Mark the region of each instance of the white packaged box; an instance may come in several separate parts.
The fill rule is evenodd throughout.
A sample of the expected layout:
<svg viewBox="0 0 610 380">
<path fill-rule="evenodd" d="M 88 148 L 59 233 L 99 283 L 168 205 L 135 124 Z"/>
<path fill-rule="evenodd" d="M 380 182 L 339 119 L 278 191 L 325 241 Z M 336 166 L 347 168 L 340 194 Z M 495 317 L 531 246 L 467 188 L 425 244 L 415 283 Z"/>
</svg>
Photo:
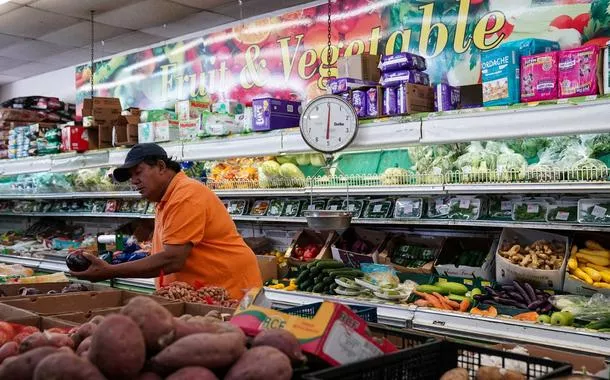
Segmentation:
<svg viewBox="0 0 610 380">
<path fill-rule="evenodd" d="M 569 239 L 565 236 L 555 234 L 541 231 L 525 229 L 517 229 L 505 228 L 502 232 L 496 255 L 496 282 L 500 284 L 508 284 L 515 280 L 527 282 L 540 289 L 549 289 L 562 290 L 563 286 L 564 276 L 566 271 L 569 248 Z M 540 240 L 552 242 L 559 242 L 564 248 L 564 259 L 560 270 L 547 270 L 527 268 L 512 263 L 508 260 L 501 256 L 499 252 L 505 242 L 511 243 L 515 242 L 519 244 L 523 247 Z"/>
<path fill-rule="evenodd" d="M 568 271 L 566 271 L 564 280 L 563 291 L 567 293 L 586 296 L 591 296 L 597 293 L 600 293 L 605 295 L 610 296 L 610 289 L 601 288 L 595 287 L 584 282 L 580 280 L 576 280 L 569 275 Z"/>
<path fill-rule="evenodd" d="M 495 256 L 498 246 L 498 239 L 489 238 L 473 237 L 458 238 L 456 237 L 448 237 L 439 256 L 436 261 L 435 266 L 436 273 L 442 276 L 447 276 L 469 278 L 479 278 L 490 281 L 494 280 L 495 270 Z M 468 250 L 473 249 L 478 249 L 482 250 L 487 248 L 489 251 L 482 265 L 479 267 L 464 265 L 456 265 L 451 263 L 439 264 L 447 255 L 452 256 L 457 252 L 464 249 Z"/>
<path fill-rule="evenodd" d="M 165 142 L 174 141 L 178 140 L 180 136 L 179 129 L 179 122 L 172 120 L 164 120 L 162 121 L 153 122 L 154 138 L 154 142 Z"/>
<path fill-rule="evenodd" d="M 151 122 L 147 122 L 145 123 L 139 123 L 138 126 L 138 143 L 151 143 L 155 142 L 154 133 L 153 123 Z"/>
</svg>

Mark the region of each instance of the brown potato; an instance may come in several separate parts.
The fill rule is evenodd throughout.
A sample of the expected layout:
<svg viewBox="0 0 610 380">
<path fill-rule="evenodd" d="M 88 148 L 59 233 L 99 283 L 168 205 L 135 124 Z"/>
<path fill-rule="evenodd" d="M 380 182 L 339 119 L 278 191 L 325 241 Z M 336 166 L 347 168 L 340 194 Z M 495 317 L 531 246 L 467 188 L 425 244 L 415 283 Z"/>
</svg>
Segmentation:
<svg viewBox="0 0 610 380">
<path fill-rule="evenodd" d="M 143 367 L 146 357 L 146 348 L 143 335 L 138 326 L 132 319 L 126 316 L 118 314 L 114 314 L 106 317 L 100 324 L 92 336 L 88 357 L 91 362 L 99 368 L 104 375 L 110 379 L 132 379 L 136 377 Z"/>
<path fill-rule="evenodd" d="M 199 333 L 184 337 L 173 343 L 164 349 L 152 359 L 153 366 L 162 370 L 169 371 L 174 371 L 177 369 L 190 366 L 200 366 L 212 369 L 227 367 L 234 363 L 246 350 L 243 337 L 238 334 L 234 333 L 213 334 L 209 333 Z"/>
<path fill-rule="evenodd" d="M 21 380 L 31 380 L 33 376 L 36 366 L 47 356 L 58 352 L 57 347 L 39 347 L 28 351 L 20 355 L 7 358 L 0 367 L 0 379 Z"/>
<path fill-rule="evenodd" d="M 463 368 L 455 368 L 451 370 L 446 372 L 443 375 L 440 380 L 469 380 L 469 375 L 467 370 Z"/>
<path fill-rule="evenodd" d="M 227 380 L 262 380 L 266 379 L 283 380 L 291 380 L 293 371 L 290 360 L 287 356 L 276 348 L 265 346 L 259 346 L 246 351 L 240 358 L 230 369 L 224 379 Z"/>
<path fill-rule="evenodd" d="M 218 380 L 217 376 L 212 372 L 206 368 L 202 367 L 186 367 L 179 370 L 166 378 L 166 380 Z"/>
<path fill-rule="evenodd" d="M 500 369 L 500 371 L 503 377 L 501 378 L 504 380 L 526 380 L 525 376 L 519 372 L 517 372 L 512 370 L 504 369 Z"/>
<path fill-rule="evenodd" d="M 300 349 L 300 344 L 296 337 L 289 331 L 282 329 L 269 329 L 261 331 L 253 340 L 252 343 L 252 347 L 261 346 L 268 346 L 276 348 L 285 354 L 294 362 L 301 362 L 307 359 Z"/>
<path fill-rule="evenodd" d="M 125 315 L 133 319 L 140 328 L 144 336 L 147 349 L 153 352 L 156 352 L 174 340 L 175 326 L 174 319 L 171 313 L 165 308 L 149 297 L 142 296 L 138 296 L 131 299 L 121 310 L 121 314 Z"/>
<path fill-rule="evenodd" d="M 10 357 L 15 356 L 19 354 L 19 344 L 16 343 L 11 341 L 4 344 L 0 347 L 0 365 L 6 359 Z"/>
<path fill-rule="evenodd" d="M 83 353 L 89 350 L 91 344 L 92 338 L 93 337 L 86 337 L 78 346 L 76 352 L 77 355 L 82 356 L 83 356 Z"/>
<path fill-rule="evenodd" d="M 33 380 L 107 380 L 98 369 L 88 361 L 77 356 L 73 353 L 68 353 L 60 352 L 45 357 L 35 368 Z"/>
<path fill-rule="evenodd" d="M 503 379 L 503 375 L 501 373 L 499 368 L 493 367 L 480 367 L 477 372 L 476 376 L 476 380 L 501 380 Z"/>
</svg>

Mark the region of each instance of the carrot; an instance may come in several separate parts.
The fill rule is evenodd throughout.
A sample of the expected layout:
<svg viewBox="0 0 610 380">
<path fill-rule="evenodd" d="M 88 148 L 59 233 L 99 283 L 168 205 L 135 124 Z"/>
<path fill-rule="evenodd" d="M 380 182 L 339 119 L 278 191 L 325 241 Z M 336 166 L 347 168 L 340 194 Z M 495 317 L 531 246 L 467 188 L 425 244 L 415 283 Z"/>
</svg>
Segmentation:
<svg viewBox="0 0 610 380">
<path fill-rule="evenodd" d="M 444 309 L 447 310 L 453 310 L 453 308 L 446 302 L 447 300 L 445 297 L 440 294 L 436 292 L 431 293 L 436 297 L 443 306 Z"/>
<path fill-rule="evenodd" d="M 534 322 L 537 321 L 539 315 L 537 312 L 533 311 L 531 312 L 527 312 L 523 313 L 513 316 L 513 319 L 524 321 Z"/>
<path fill-rule="evenodd" d="M 429 302 L 424 299 L 419 299 L 415 301 L 414 304 L 421 307 L 428 307 L 430 305 Z"/>
<path fill-rule="evenodd" d="M 459 310 L 460 306 L 460 305 L 458 302 L 451 300 L 446 297 L 443 298 L 446 300 L 444 300 L 446 304 L 450 306 L 453 310 Z"/>
<path fill-rule="evenodd" d="M 466 312 L 470 306 L 470 302 L 468 299 L 464 299 L 460 304 L 459 307 L 459 311 L 464 312 Z"/>
<path fill-rule="evenodd" d="M 432 295 L 425 293 L 415 291 L 414 293 L 425 300 L 429 302 L 429 307 L 435 307 L 433 308 L 444 309 L 443 305 L 437 298 Z"/>
</svg>

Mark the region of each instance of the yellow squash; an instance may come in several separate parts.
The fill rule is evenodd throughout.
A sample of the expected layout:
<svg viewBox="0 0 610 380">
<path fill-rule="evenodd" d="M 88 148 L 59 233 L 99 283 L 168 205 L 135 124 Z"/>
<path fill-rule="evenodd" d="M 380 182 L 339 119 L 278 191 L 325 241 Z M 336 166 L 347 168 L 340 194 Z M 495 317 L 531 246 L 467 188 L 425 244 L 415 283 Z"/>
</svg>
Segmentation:
<svg viewBox="0 0 610 380">
<path fill-rule="evenodd" d="M 594 282 L 593 285 L 595 287 L 606 289 L 610 289 L 610 285 L 609 283 L 601 282 Z"/>
<path fill-rule="evenodd" d="M 583 271 L 579 268 L 577 268 L 573 270 L 573 274 L 579 278 L 580 279 L 591 285 L 592 285 L 594 281 L 591 278 L 587 273 Z"/>
<path fill-rule="evenodd" d="M 610 265 L 610 259 L 604 257 L 596 256 L 585 254 L 579 252 L 579 253 L 576 254 L 576 258 L 580 261 L 584 261 L 590 263 L 602 266 L 606 266 Z"/>
<path fill-rule="evenodd" d="M 579 269 L 580 269 L 589 275 L 589 276 L 594 282 L 598 282 L 601 281 L 602 277 L 600 273 L 596 270 L 592 268 L 584 266 L 580 266 Z"/>
<path fill-rule="evenodd" d="M 576 258 L 574 257 L 570 257 L 570 259 L 568 261 L 568 268 L 570 269 L 574 269 L 578 268 L 578 262 Z"/>
</svg>

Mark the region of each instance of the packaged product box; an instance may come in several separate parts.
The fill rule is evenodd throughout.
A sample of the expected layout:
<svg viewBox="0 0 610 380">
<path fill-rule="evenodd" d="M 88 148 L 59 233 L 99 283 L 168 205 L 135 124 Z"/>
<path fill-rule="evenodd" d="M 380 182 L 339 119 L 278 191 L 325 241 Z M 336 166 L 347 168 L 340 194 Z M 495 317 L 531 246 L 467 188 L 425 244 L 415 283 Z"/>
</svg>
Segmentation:
<svg viewBox="0 0 610 380">
<path fill-rule="evenodd" d="M 441 83 L 434 86 L 434 110 L 438 112 L 448 111 L 458 109 L 460 102 L 460 88 L 451 86 L 446 83 Z"/>
<path fill-rule="evenodd" d="M 442 249 L 435 264 L 435 269 L 436 273 L 442 276 L 448 276 L 466 278 L 478 278 L 491 281 L 495 279 L 495 255 L 499 242 L 498 238 L 486 237 L 448 237 L 445 241 Z M 469 265 L 472 259 L 468 254 L 476 251 L 484 255 L 480 266 Z M 482 258 L 480 256 L 476 259 Z"/>
<path fill-rule="evenodd" d="M 602 60 L 599 47 L 595 45 L 590 45 L 568 50 L 560 51 L 558 55 L 558 68 L 559 98 L 565 98 L 583 96 L 595 95 L 599 93 L 599 84 L 602 80 Z"/>
<path fill-rule="evenodd" d="M 362 54 L 360 55 L 356 55 L 339 57 L 337 63 L 338 73 L 338 77 L 344 77 L 357 79 L 365 81 L 369 81 L 378 82 L 380 78 L 380 72 L 378 67 L 379 63 L 379 56 L 366 54 Z"/>
<path fill-rule="evenodd" d="M 610 95 L 610 45 L 603 48 L 603 54 L 602 52 L 603 60 L 602 76 L 603 78 L 603 86 L 600 86 L 600 89 L 603 89 L 603 94 Z"/>
<path fill-rule="evenodd" d="M 242 114 L 244 110 L 244 105 L 238 101 L 232 100 L 227 100 L 223 101 L 220 101 L 212 104 L 211 111 L 214 113 L 218 113 L 234 115 Z"/>
<path fill-rule="evenodd" d="M 404 52 L 394 54 L 382 56 L 379 63 L 379 68 L 383 73 L 401 70 L 415 70 L 422 71 L 426 70 L 426 61 L 424 57 L 412 53 Z"/>
<path fill-rule="evenodd" d="M 530 56 L 525 56 L 521 57 L 521 101 L 525 102 L 542 101 L 558 98 L 558 52 L 549 52 Z"/>
<path fill-rule="evenodd" d="M 119 98 L 99 97 L 94 97 L 91 99 L 84 99 L 82 114 L 83 117 L 92 117 L 94 121 L 93 125 L 111 125 L 118 120 L 119 116 L 121 116 L 122 110 L 121 103 Z"/>
<path fill-rule="evenodd" d="M 288 260 L 288 263 L 292 265 L 302 265 L 307 263 L 306 261 L 302 261 L 295 257 L 295 251 L 297 247 L 304 247 L 310 244 L 316 244 L 322 247 L 318 255 L 314 258 L 315 260 L 324 259 L 329 259 L 332 257 L 331 246 L 337 237 L 336 232 L 332 231 L 317 232 L 309 229 L 304 229 L 298 233 L 286 251 L 285 256 Z"/>
<path fill-rule="evenodd" d="M 155 142 L 154 133 L 153 122 L 147 122 L 143 123 L 139 123 L 138 126 L 138 143 L 151 143 Z"/>
<path fill-rule="evenodd" d="M 167 120 L 177 120 L 177 115 L 175 112 L 163 109 L 154 109 L 152 110 L 140 110 L 140 122 L 144 123 L 147 122 L 151 122 Z"/>
<path fill-rule="evenodd" d="M 436 236 L 412 235 L 401 234 L 390 238 L 386 244 L 383 250 L 378 256 L 378 262 L 381 264 L 390 265 L 400 272 L 405 273 L 413 273 L 430 274 L 434 272 L 434 263 L 444 245 L 445 238 Z M 422 261 L 428 261 L 424 264 L 416 267 L 409 267 L 408 262 L 413 260 Z"/>
<path fill-rule="evenodd" d="M 431 86 L 407 83 L 402 83 L 397 89 L 397 112 L 401 114 L 410 114 L 422 112 L 430 112 L 434 111 L 434 90 Z"/>
<path fill-rule="evenodd" d="M 283 313 L 277 310 L 271 309 L 271 301 L 265 297 L 264 289 L 251 289 L 246 295 L 237 309 L 230 322 L 239 327 L 248 335 L 254 336 L 264 329 L 279 328 L 289 331 L 295 335 L 301 344 L 301 348 L 304 352 L 323 360 L 332 365 L 340 365 L 354 362 L 396 351 L 396 347 L 385 338 L 374 339 L 367 333 L 367 323 L 353 312 L 348 306 L 342 304 L 324 301 L 314 316 L 310 319 Z"/>
<path fill-rule="evenodd" d="M 177 120 L 165 120 L 163 121 L 153 122 L 152 125 L 153 128 L 154 142 L 166 142 L 179 140 L 180 136 L 180 132 L 179 123 Z"/>
<path fill-rule="evenodd" d="M 201 125 L 201 118 L 193 118 L 195 119 L 181 120 L 178 121 L 179 129 L 179 136 L 180 140 L 184 140 L 188 141 L 196 139 L 202 130 Z"/>
<path fill-rule="evenodd" d="M 175 114 L 179 120 L 187 120 L 199 118 L 201 114 L 205 112 L 210 111 L 210 106 L 209 102 L 205 102 L 193 100 L 184 100 L 182 101 L 177 101 L 175 104 Z M 156 120 L 148 120 L 151 121 L 160 121 L 160 119 Z M 146 116 L 150 119 L 150 114 Z"/>
<path fill-rule="evenodd" d="M 359 268 L 361 263 L 378 263 L 379 253 L 383 251 L 386 242 L 388 238 L 388 234 L 384 232 L 365 229 L 357 227 L 350 227 L 339 237 L 331 247 L 332 258 L 354 268 Z"/>
<path fill-rule="evenodd" d="M 528 56 L 546 52 L 559 50 L 559 44 L 554 41 L 530 38 L 506 43 L 492 50 L 483 53 L 481 58 L 482 62 L 482 70 L 483 102 L 484 106 L 493 106 L 508 105 L 520 102 L 520 64 L 521 56 Z"/>
<path fill-rule="evenodd" d="M 65 151 L 70 151 L 83 152 L 89 150 L 89 131 L 85 127 L 79 126 L 67 126 L 62 129 L 62 146 Z"/>
<path fill-rule="evenodd" d="M 379 83 L 376 81 L 370 81 L 357 79 L 346 77 L 341 77 L 329 80 L 327 88 L 327 92 L 331 94 L 337 94 L 345 92 L 351 90 L 362 88 L 368 88 L 377 86 Z"/>
<path fill-rule="evenodd" d="M 252 100 L 253 116 L 253 131 L 265 131 L 279 129 L 298 127 L 300 122 L 301 108 L 301 102 L 289 101 L 271 98 L 260 98 Z"/>
<path fill-rule="evenodd" d="M 526 282 L 540 289 L 549 289 L 562 290 L 569 252 L 568 237 L 543 231 L 524 229 L 520 229 L 504 228 L 501 235 L 496 254 L 496 281 L 500 284 L 509 284 L 514 280 Z M 499 251 L 504 242 L 515 242 L 521 245 L 528 245 L 540 240 L 561 243 L 565 248 L 565 254 L 562 266 L 559 270 L 545 270 L 522 267 L 512 263 L 500 255 Z"/>
<path fill-rule="evenodd" d="M 224 136 L 236 133 L 241 133 L 241 129 L 236 120 L 239 117 L 245 116 L 245 114 L 237 115 L 234 116 L 226 114 L 202 114 L 202 120 L 203 136 Z M 250 118 L 253 116 L 250 113 Z"/>
</svg>

